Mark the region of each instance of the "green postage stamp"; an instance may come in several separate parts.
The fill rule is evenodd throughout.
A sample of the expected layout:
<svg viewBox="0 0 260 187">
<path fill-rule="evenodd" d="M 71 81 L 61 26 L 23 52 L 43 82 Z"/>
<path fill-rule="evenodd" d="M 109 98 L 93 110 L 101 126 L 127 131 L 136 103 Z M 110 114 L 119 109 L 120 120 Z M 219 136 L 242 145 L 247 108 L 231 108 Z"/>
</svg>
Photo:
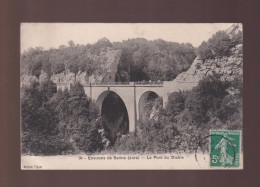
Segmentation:
<svg viewBox="0 0 260 187">
<path fill-rule="evenodd" d="M 221 130 L 211 130 L 210 133 L 210 167 L 223 167 L 236 168 L 240 166 L 240 157 L 241 131 Z"/>
</svg>

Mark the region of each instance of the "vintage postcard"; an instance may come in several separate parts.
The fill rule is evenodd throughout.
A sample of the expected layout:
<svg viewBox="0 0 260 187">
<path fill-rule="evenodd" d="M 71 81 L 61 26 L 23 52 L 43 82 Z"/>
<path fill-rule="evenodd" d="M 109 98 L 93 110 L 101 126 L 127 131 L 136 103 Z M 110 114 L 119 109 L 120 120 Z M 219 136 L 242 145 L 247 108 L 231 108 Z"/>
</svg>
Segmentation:
<svg viewBox="0 0 260 187">
<path fill-rule="evenodd" d="M 243 26 L 239 23 L 80 23 L 21 23 L 20 64 L 21 140 L 21 170 L 153 170 L 243 169 L 243 99 Z"/>
</svg>

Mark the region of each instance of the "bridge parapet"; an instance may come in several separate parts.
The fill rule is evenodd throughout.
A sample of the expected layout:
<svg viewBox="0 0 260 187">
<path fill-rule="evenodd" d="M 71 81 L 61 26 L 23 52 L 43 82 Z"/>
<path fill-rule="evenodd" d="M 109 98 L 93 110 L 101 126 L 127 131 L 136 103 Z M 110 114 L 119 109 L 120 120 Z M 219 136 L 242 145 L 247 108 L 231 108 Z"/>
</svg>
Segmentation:
<svg viewBox="0 0 260 187">
<path fill-rule="evenodd" d="M 165 82 L 159 81 L 161 82 L 155 81 L 139 81 L 135 82 L 105 82 L 95 83 L 91 83 L 83 84 L 84 87 L 92 87 L 99 86 L 97 87 L 104 86 L 119 86 L 126 87 L 124 86 L 129 87 L 136 86 L 140 87 L 145 86 L 156 86 L 163 87 L 164 83 Z"/>
<path fill-rule="evenodd" d="M 99 83 L 91 83 L 83 84 L 84 87 L 100 87 L 115 86 L 123 86 L 121 87 L 127 86 L 131 86 L 135 84 L 131 82 L 101 82 Z"/>
<path fill-rule="evenodd" d="M 158 80 L 160 81 L 136 81 L 135 84 L 138 85 L 163 85 L 164 83 L 165 82 Z"/>
<path fill-rule="evenodd" d="M 91 83 L 91 85 L 129 85 L 132 83 L 130 82 L 102 82 L 98 83 Z"/>
</svg>

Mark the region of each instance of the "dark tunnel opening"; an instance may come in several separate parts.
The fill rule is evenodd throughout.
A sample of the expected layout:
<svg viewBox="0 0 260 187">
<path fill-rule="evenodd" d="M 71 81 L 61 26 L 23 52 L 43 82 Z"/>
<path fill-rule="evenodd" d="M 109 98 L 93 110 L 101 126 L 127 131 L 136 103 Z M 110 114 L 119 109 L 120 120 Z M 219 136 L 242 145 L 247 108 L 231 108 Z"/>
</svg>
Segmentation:
<svg viewBox="0 0 260 187">
<path fill-rule="evenodd" d="M 108 140 L 109 138 L 110 144 L 110 145 L 114 145 L 115 141 L 123 135 L 127 133 L 128 133 L 129 126 L 129 122 L 128 113 L 125 105 L 122 99 L 114 92 L 109 92 L 108 94 L 103 101 L 101 110 L 102 122 L 105 131 L 105 135 Z"/>
</svg>

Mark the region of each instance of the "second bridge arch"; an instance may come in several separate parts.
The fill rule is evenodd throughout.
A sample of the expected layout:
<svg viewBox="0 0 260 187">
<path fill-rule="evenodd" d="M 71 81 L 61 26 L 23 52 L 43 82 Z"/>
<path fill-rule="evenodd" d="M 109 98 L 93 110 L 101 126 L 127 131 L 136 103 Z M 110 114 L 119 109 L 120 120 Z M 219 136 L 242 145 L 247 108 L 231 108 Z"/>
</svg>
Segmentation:
<svg viewBox="0 0 260 187">
<path fill-rule="evenodd" d="M 148 102 L 152 102 L 156 100 L 155 99 L 159 98 L 159 95 L 155 92 L 151 91 L 147 91 L 143 93 L 140 98 L 138 102 L 138 114 L 139 120 L 144 120 L 146 116 L 144 115 L 146 115 L 145 110 Z"/>
</svg>

